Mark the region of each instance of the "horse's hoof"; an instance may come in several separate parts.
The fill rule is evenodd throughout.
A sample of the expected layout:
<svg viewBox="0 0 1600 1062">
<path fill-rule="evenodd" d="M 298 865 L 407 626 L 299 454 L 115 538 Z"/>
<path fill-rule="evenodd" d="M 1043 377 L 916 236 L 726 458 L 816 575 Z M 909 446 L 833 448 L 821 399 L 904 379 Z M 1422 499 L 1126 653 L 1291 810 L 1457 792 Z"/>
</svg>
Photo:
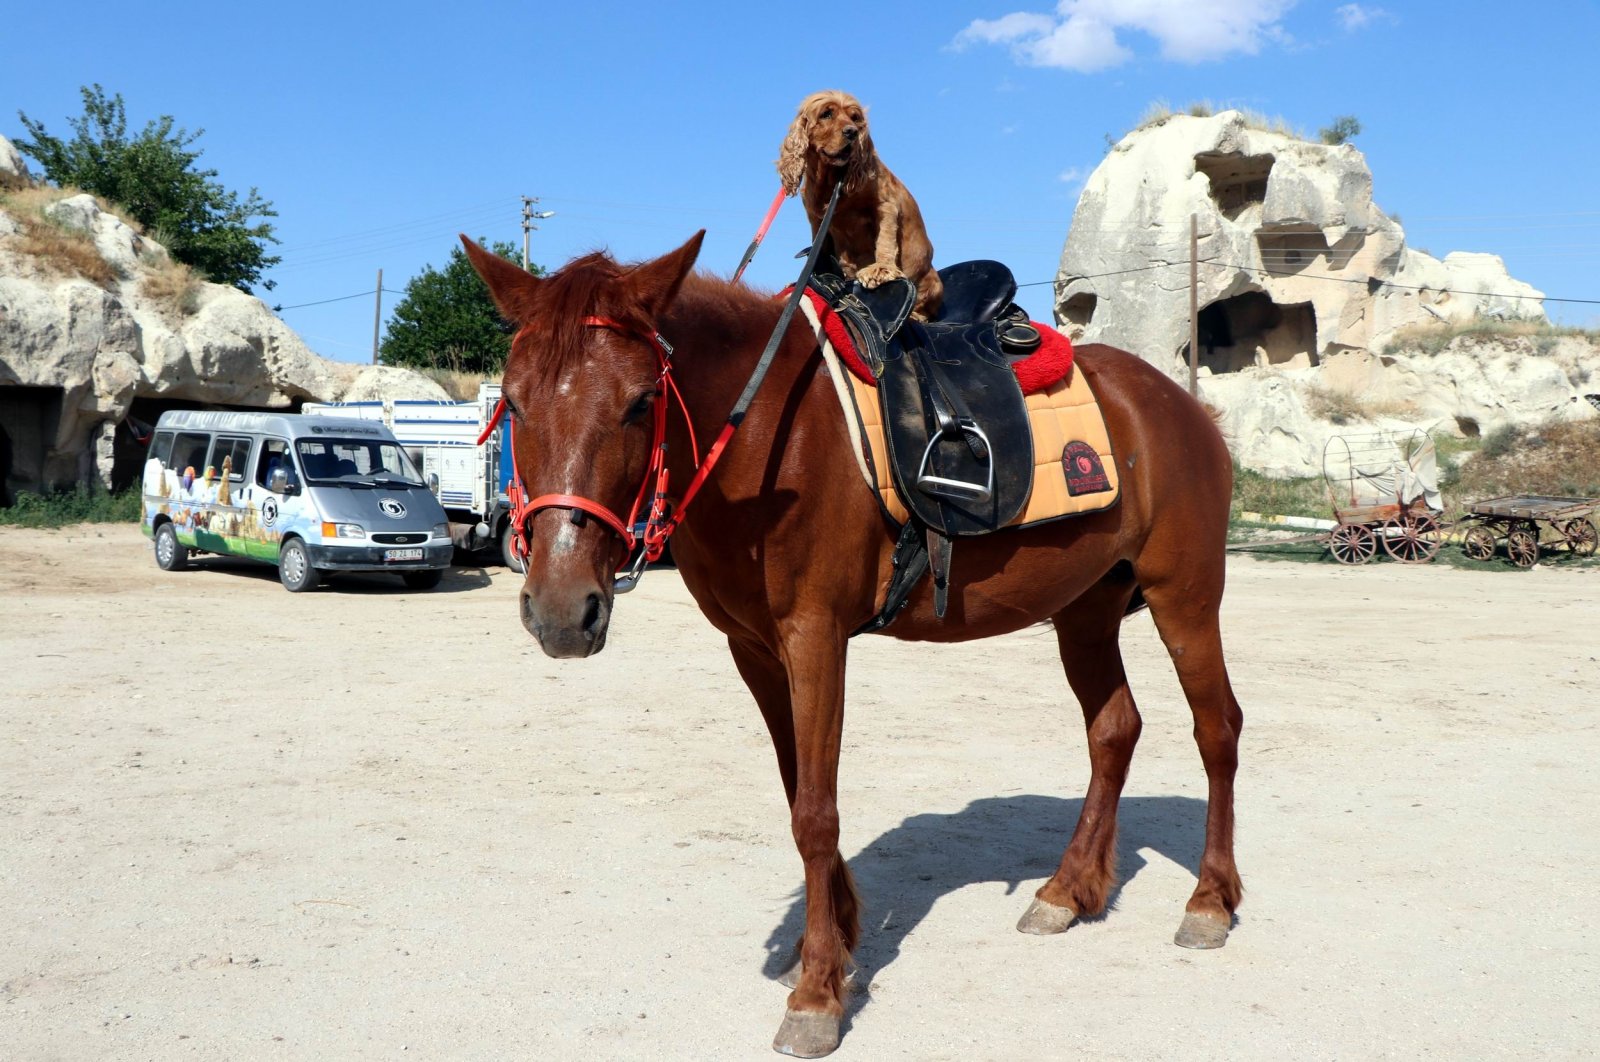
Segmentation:
<svg viewBox="0 0 1600 1062">
<path fill-rule="evenodd" d="M 840 1044 L 840 1018 L 829 1014 L 786 1010 L 786 1015 L 773 1043 L 774 1050 L 781 1054 L 803 1058 L 818 1058 L 832 1053 Z"/>
<path fill-rule="evenodd" d="M 1175 944 L 1185 948 L 1203 950 L 1220 948 L 1225 945 L 1231 926 L 1231 921 L 1222 921 L 1206 915 L 1190 912 L 1185 916 L 1174 938 Z"/>
<path fill-rule="evenodd" d="M 1065 932 L 1077 917 L 1077 912 L 1071 907 L 1053 905 L 1036 897 L 1017 923 L 1018 932 L 1033 935 L 1051 935 Z"/>
</svg>

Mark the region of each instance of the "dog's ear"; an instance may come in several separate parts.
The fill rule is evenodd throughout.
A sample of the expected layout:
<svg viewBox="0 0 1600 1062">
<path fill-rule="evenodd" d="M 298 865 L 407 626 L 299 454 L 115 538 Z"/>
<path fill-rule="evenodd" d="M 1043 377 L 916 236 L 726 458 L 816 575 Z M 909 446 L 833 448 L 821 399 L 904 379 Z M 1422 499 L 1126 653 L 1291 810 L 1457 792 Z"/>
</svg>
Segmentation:
<svg viewBox="0 0 1600 1062">
<path fill-rule="evenodd" d="M 807 106 L 803 103 L 796 115 L 781 146 L 776 165 L 784 193 L 791 196 L 797 193 L 804 177 L 805 157 L 809 147 L 811 120 Z"/>
</svg>

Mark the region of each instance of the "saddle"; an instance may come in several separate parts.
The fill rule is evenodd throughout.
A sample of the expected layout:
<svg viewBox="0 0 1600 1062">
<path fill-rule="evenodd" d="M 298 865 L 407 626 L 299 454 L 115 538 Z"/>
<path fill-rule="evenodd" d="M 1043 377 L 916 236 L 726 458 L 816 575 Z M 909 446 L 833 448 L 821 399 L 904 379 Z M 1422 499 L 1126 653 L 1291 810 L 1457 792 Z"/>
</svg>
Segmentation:
<svg viewBox="0 0 1600 1062">
<path fill-rule="evenodd" d="M 876 381 L 892 477 L 910 515 L 895 552 L 895 574 L 883 613 L 861 630 L 876 630 L 888 624 L 925 569 L 933 569 L 936 615 L 945 615 L 954 538 L 988 534 L 1010 524 L 1026 505 L 1032 490 L 1035 462 L 1028 408 L 1010 362 L 1037 349 L 1042 337 L 1013 302 L 1017 286 L 1009 268 L 995 261 L 972 261 L 939 270 L 945 285 L 944 312 L 937 322 L 910 319 L 917 288 L 906 278 L 869 290 L 835 275 L 818 273 L 810 281 L 841 318 Z"/>
</svg>

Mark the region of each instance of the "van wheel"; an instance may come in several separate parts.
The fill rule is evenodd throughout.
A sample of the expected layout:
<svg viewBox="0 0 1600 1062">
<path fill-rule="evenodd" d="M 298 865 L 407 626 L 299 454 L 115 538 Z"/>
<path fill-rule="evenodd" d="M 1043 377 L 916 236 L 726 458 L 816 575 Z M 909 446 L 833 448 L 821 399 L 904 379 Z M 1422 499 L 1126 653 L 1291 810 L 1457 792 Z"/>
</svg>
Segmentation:
<svg viewBox="0 0 1600 1062">
<path fill-rule="evenodd" d="M 163 570 L 171 572 L 184 570 L 188 565 L 188 549 L 178 541 L 174 528 L 170 522 L 166 522 L 156 529 L 154 540 L 154 552 L 157 565 Z"/>
<path fill-rule="evenodd" d="M 443 569 L 428 569 L 402 572 L 402 577 L 406 586 L 411 589 L 420 590 L 428 590 L 437 587 L 441 581 L 443 574 Z"/>
<path fill-rule="evenodd" d="M 524 563 L 515 555 L 513 543 L 515 536 L 511 522 L 508 520 L 502 524 L 500 539 L 501 553 L 503 564 L 512 571 L 518 574 L 523 574 L 525 570 Z"/>
<path fill-rule="evenodd" d="M 288 591 L 297 593 L 314 589 L 320 581 L 321 573 L 311 565 L 309 555 L 305 545 L 300 539 L 292 538 L 282 544 L 279 560 L 279 573 L 282 584 Z"/>
</svg>

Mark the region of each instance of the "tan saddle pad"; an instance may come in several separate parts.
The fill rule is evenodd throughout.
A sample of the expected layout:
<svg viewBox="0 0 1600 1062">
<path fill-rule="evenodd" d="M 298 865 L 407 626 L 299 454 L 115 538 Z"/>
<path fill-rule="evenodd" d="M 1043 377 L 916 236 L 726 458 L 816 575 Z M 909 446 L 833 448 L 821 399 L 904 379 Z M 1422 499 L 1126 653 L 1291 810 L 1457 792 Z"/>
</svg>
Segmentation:
<svg viewBox="0 0 1600 1062">
<path fill-rule="evenodd" d="M 1045 389 L 1025 396 L 1030 422 L 1035 462 L 1032 491 L 1021 513 L 1006 527 L 1021 527 L 1110 508 L 1120 498 L 1120 480 L 1112 446 L 1099 405 L 1082 372 L 1074 365 L 1063 379 Z M 902 525 L 910 516 L 894 488 L 876 389 L 844 366 L 808 300 L 800 302 L 816 333 L 845 418 L 858 468 L 891 519 Z"/>
</svg>

